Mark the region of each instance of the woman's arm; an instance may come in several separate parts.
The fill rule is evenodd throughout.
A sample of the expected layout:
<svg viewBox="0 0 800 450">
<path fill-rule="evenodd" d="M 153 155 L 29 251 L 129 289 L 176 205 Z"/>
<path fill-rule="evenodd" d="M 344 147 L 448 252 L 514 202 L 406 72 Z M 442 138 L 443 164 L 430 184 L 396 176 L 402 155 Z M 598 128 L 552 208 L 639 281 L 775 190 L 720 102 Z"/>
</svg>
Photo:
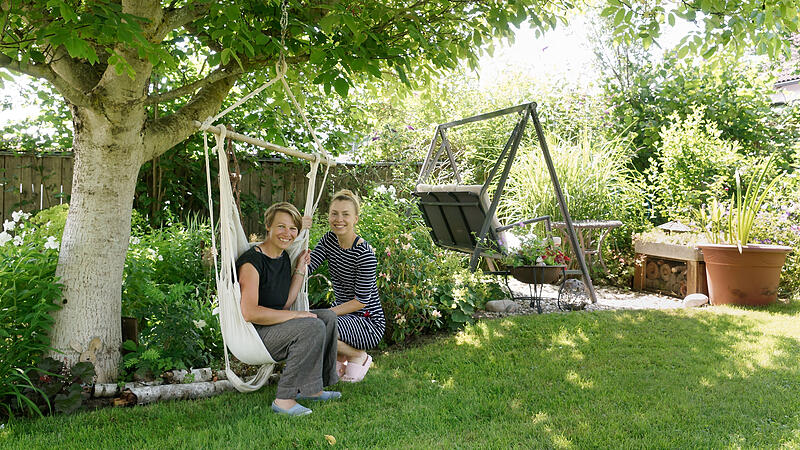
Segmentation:
<svg viewBox="0 0 800 450">
<path fill-rule="evenodd" d="M 354 312 L 359 310 L 366 306 L 365 304 L 355 299 L 349 301 L 336 306 L 329 308 L 339 316 Z"/>
<path fill-rule="evenodd" d="M 309 261 L 309 251 L 307 250 L 297 258 L 297 264 L 293 273 L 288 295 L 287 301 L 283 308 L 285 310 L 289 310 L 296 300 L 302 286 Z"/>
<path fill-rule="evenodd" d="M 278 310 L 261 306 L 258 303 L 258 294 L 259 276 L 258 272 L 253 265 L 249 263 L 244 263 L 239 270 L 239 279 L 242 297 L 241 302 L 242 315 L 245 320 L 254 324 L 265 325 L 272 325 L 282 323 L 295 318 L 309 317 L 316 318 L 315 314 L 305 311 L 296 311 Z M 302 277 L 293 277 L 293 283 L 295 278 L 301 278 L 302 284 Z"/>
</svg>

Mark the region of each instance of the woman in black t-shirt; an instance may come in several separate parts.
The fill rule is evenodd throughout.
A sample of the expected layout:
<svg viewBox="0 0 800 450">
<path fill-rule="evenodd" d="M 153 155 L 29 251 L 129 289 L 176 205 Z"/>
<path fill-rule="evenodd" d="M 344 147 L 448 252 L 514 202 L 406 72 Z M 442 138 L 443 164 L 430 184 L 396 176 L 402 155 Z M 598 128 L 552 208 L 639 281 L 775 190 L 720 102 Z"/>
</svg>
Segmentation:
<svg viewBox="0 0 800 450">
<path fill-rule="evenodd" d="M 295 416 L 309 414 L 311 410 L 297 403 L 296 399 L 319 400 L 328 400 L 342 397 L 339 392 L 322 390 L 323 386 L 328 386 L 337 382 L 336 359 L 338 335 L 336 325 L 336 314 L 329 310 L 295 311 L 289 310 L 301 289 L 309 258 L 308 252 L 303 253 L 293 271 L 286 249 L 294 241 L 302 224 L 300 214 L 293 205 L 283 202 L 272 205 L 265 213 L 266 239 L 241 255 L 236 263 L 242 296 L 241 303 L 242 315 L 246 321 L 253 323 L 265 346 L 275 360 L 287 360 L 277 388 L 276 398 L 272 405 L 273 412 Z"/>
</svg>

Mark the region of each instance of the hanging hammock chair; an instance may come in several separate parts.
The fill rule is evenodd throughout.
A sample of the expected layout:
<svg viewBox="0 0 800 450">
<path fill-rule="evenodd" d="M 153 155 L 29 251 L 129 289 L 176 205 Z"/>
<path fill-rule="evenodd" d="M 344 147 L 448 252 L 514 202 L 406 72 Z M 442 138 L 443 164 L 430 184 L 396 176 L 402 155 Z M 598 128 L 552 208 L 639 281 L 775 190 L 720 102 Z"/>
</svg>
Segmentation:
<svg viewBox="0 0 800 450">
<path fill-rule="evenodd" d="M 237 140 L 311 161 L 311 168 L 307 175 L 308 183 L 304 214 L 312 217 L 317 208 L 330 167 L 335 164 L 323 147 L 300 106 L 294 97 L 285 79 L 286 64 L 281 61 L 276 67 L 277 76 L 217 115 L 195 124 L 203 132 L 207 187 L 212 228 L 212 241 L 219 316 L 223 341 L 226 375 L 236 389 L 241 392 L 251 392 L 259 389 L 267 382 L 276 362 L 269 353 L 252 323 L 245 321 L 241 312 L 241 292 L 235 264 L 238 257 L 252 246 L 246 238 L 235 202 L 229 174 L 227 157 L 224 147 L 226 138 Z M 228 131 L 226 127 L 213 125 L 218 119 L 279 80 L 285 92 L 315 143 L 318 153 L 312 155 L 233 132 Z M 216 148 L 219 164 L 219 190 L 220 206 L 219 229 L 220 241 L 219 245 L 220 261 L 216 260 L 218 252 L 214 227 L 213 207 L 207 131 L 216 134 Z M 309 248 L 309 230 L 303 229 L 287 250 L 294 268 L 299 255 Z M 255 376 L 247 380 L 242 379 L 231 369 L 228 351 L 245 364 L 260 366 Z M 301 290 L 291 309 L 308 311 L 309 307 L 308 296 L 308 274 L 306 274 Z M 326 170 L 315 200 L 317 173 L 320 164 L 325 164 Z"/>
</svg>

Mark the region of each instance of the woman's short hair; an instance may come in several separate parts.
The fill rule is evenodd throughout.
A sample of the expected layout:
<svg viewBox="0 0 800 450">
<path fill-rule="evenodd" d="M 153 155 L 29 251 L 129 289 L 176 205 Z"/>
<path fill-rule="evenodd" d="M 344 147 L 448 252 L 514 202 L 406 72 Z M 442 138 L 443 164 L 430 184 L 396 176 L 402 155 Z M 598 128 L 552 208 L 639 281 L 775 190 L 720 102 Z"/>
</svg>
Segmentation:
<svg viewBox="0 0 800 450">
<path fill-rule="evenodd" d="M 264 224 L 266 228 L 271 227 L 277 213 L 282 212 L 289 214 L 291 217 L 298 230 L 302 228 L 302 218 L 297 208 L 292 204 L 288 202 L 279 202 L 270 206 L 264 213 Z"/>
<path fill-rule="evenodd" d="M 347 189 L 343 189 L 336 192 L 332 197 L 331 204 L 336 201 L 347 201 L 351 202 L 354 206 L 356 216 L 358 216 L 360 211 L 360 202 L 359 197 L 355 193 Z"/>
</svg>

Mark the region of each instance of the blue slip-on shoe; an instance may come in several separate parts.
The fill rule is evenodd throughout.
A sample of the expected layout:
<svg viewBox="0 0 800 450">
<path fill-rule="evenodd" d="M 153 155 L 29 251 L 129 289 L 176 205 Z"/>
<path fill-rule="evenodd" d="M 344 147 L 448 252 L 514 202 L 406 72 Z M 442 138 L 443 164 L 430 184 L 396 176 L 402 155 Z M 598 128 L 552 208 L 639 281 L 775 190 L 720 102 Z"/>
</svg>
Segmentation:
<svg viewBox="0 0 800 450">
<path fill-rule="evenodd" d="M 311 414 L 312 410 L 303 406 L 299 404 L 296 404 L 292 407 L 288 409 L 284 409 L 279 407 L 273 402 L 271 406 L 273 411 L 279 414 L 291 416 L 299 416 Z"/>
<path fill-rule="evenodd" d="M 299 394 L 296 396 L 296 400 L 305 400 L 320 401 L 324 401 L 333 400 L 341 398 L 342 394 L 337 391 L 324 391 L 318 396 L 303 396 Z"/>
</svg>

